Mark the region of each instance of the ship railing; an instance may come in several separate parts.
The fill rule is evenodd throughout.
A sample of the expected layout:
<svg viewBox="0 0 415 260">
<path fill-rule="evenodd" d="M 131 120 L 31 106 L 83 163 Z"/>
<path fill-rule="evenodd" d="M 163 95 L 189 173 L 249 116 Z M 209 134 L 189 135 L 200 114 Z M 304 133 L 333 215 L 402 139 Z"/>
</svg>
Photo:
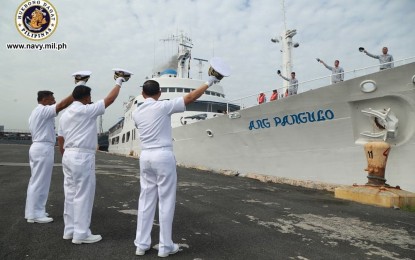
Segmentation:
<svg viewBox="0 0 415 260">
<path fill-rule="evenodd" d="M 374 73 L 379 71 L 381 66 L 384 66 L 393 63 L 393 66 L 396 67 L 404 65 L 415 61 L 415 56 L 407 58 L 398 60 L 391 62 L 350 70 L 343 72 L 344 76 L 344 80 L 347 80 L 363 76 Z M 332 82 L 332 77 L 338 74 L 331 74 L 326 76 L 315 78 L 311 80 L 303 81 L 298 83 L 298 90 L 297 94 L 332 84 L 337 84 Z M 258 105 L 258 92 L 244 97 L 235 99 L 227 102 L 235 105 L 239 105 L 242 109 Z M 285 93 L 287 88 L 282 87 L 277 89 L 278 95 L 278 100 L 282 99 L 287 97 Z M 266 93 L 267 102 L 270 102 L 270 98 L 273 92 L 276 88 L 268 89 L 262 92 Z"/>
<path fill-rule="evenodd" d="M 122 129 L 122 126 L 118 127 L 120 128 L 112 129 L 110 130 L 109 133 L 111 136 L 114 136 L 120 133 L 121 133 Z"/>
</svg>

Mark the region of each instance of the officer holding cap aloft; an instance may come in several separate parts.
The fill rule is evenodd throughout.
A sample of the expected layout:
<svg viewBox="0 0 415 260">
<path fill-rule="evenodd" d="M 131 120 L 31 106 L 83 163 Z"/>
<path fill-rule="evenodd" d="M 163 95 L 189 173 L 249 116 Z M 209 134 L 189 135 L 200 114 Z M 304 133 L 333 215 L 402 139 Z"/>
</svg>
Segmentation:
<svg viewBox="0 0 415 260">
<path fill-rule="evenodd" d="M 101 235 L 93 235 L 90 229 L 91 218 L 95 192 L 95 154 L 97 146 L 97 126 L 96 121 L 97 117 L 105 113 L 105 109 L 113 103 L 117 97 L 123 83 L 128 80 L 132 73 L 128 71 L 119 69 L 115 69 L 115 85 L 105 98 L 94 103 L 91 102 L 91 87 L 84 85 L 89 77 L 85 72 L 79 73 L 74 75 L 77 86 L 73 90 L 74 103 L 64 112 L 59 121 L 58 141 L 60 150 L 63 155 L 62 162 L 64 177 L 64 192 L 65 196 L 64 209 L 64 230 L 63 239 L 72 239 L 72 243 L 77 244 L 98 242 L 102 239 Z M 125 76 L 119 76 L 120 73 Z"/>
<path fill-rule="evenodd" d="M 318 58 L 317 57 L 317 61 L 322 64 L 328 69 L 332 71 L 332 75 L 331 80 L 333 84 L 336 83 L 340 82 L 344 80 L 344 72 L 343 68 L 339 66 L 339 60 L 335 60 L 334 65 L 334 67 L 328 65 L 322 60 Z"/>
<path fill-rule="evenodd" d="M 287 90 L 288 92 L 288 96 L 290 96 L 296 94 L 297 94 L 298 86 L 298 81 L 295 76 L 296 75 L 295 72 L 291 72 L 291 78 L 288 78 L 282 75 L 280 70 L 278 70 L 277 73 L 280 77 L 289 82 L 289 85 Z"/>
<path fill-rule="evenodd" d="M 75 78 L 74 79 L 76 86 L 81 85 L 85 85 L 86 83 L 89 79 L 92 73 L 91 71 L 79 71 L 74 73 L 71 75 Z"/>
<path fill-rule="evenodd" d="M 392 68 L 394 67 L 393 58 L 393 56 L 389 54 L 388 53 L 388 49 L 387 47 L 383 47 L 382 50 L 382 54 L 380 55 L 376 55 L 372 54 L 367 51 L 362 47 L 359 47 L 359 51 L 364 53 L 370 57 L 375 58 L 373 59 L 378 59 L 381 65 L 380 66 L 380 70 L 382 70 Z"/>
<path fill-rule="evenodd" d="M 230 76 L 230 68 L 219 58 L 212 58 L 210 62 L 209 77 L 207 81 L 199 87 L 184 96 L 169 100 L 158 101 L 161 95 L 160 87 L 158 82 L 154 80 L 147 80 L 142 87 L 142 94 L 145 100 L 133 113 L 133 119 L 138 130 L 141 142 L 140 167 L 140 195 L 138 205 L 137 227 L 136 238 L 134 242 L 136 246 L 136 255 L 144 255 L 146 251 L 150 249 L 151 245 L 151 233 L 158 199 L 159 219 L 160 227 L 158 257 L 166 257 L 179 251 L 179 246 L 172 241 L 172 225 L 175 208 L 177 179 L 176 166 L 176 161 L 173 152 L 171 120 L 172 113 L 180 113 L 185 111 L 187 105 L 193 102 L 203 95 L 208 88 L 214 84 L 219 82 L 224 76 Z"/>
</svg>

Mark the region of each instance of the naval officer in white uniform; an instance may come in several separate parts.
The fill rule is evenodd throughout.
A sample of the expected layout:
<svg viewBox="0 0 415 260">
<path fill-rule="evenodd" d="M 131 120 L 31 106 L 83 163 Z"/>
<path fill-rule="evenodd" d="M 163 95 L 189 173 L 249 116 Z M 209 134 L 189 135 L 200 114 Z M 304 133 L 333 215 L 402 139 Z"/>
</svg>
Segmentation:
<svg viewBox="0 0 415 260">
<path fill-rule="evenodd" d="M 64 209 L 64 232 L 63 239 L 72 239 L 72 243 L 77 244 L 98 242 L 102 239 L 101 235 L 93 235 L 90 229 L 91 218 L 95 192 L 96 179 L 95 178 L 95 153 L 97 146 L 97 125 L 96 121 L 97 117 L 105 113 L 105 109 L 113 103 L 117 97 L 121 88 L 122 84 L 125 80 L 122 76 L 116 79 L 116 85 L 104 99 L 92 104 L 91 99 L 91 88 L 84 85 L 80 85 L 76 86 L 73 92 L 74 103 L 64 112 L 59 121 L 58 143 L 62 154 L 63 154 L 62 163 L 64 175 L 64 192 L 65 196 Z"/>
<path fill-rule="evenodd" d="M 151 234 L 158 198 L 159 219 L 160 227 L 158 257 L 166 257 L 179 251 L 179 246 L 172 241 L 172 225 L 175 209 L 177 177 L 176 168 L 176 161 L 173 152 L 171 121 L 171 114 L 185 111 L 185 105 L 192 103 L 201 96 L 213 84 L 220 81 L 215 77 L 211 75 L 207 82 L 191 92 L 184 96 L 169 100 L 158 101 L 161 95 L 159 83 L 153 80 L 149 80 L 144 83 L 142 87 L 142 94 L 145 100 L 133 113 L 133 119 L 138 130 L 140 138 L 142 151 L 140 157 L 140 184 L 141 188 L 138 206 L 137 227 L 136 238 L 134 242 L 137 248 L 136 255 L 144 255 L 146 251 L 150 249 L 151 245 Z"/>
<path fill-rule="evenodd" d="M 54 161 L 54 147 L 56 142 L 55 127 L 55 118 L 60 111 L 64 109 L 72 103 L 73 99 L 71 95 L 61 101 L 57 105 L 52 91 L 38 91 L 37 96 L 38 106 L 32 112 L 29 118 L 29 127 L 32 138 L 32 144 L 29 151 L 29 156 L 31 172 L 31 177 L 28 184 L 27 195 L 25 210 L 25 217 L 28 223 L 48 223 L 53 221 L 53 218 L 47 216 L 45 209 L 49 191 Z"/>
</svg>

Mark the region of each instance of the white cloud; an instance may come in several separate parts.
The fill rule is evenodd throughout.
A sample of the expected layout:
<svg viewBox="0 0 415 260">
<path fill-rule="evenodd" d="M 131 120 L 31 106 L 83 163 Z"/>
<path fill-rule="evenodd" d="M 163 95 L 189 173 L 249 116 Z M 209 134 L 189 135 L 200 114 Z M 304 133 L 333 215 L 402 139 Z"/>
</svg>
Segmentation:
<svg viewBox="0 0 415 260">
<path fill-rule="evenodd" d="M 281 58 L 279 45 L 271 43 L 270 39 L 281 32 L 284 27 L 281 1 L 269 0 L 244 1 L 240 0 L 228 0 L 192 1 L 188 0 L 94 1 L 51 0 L 59 15 L 59 23 L 56 32 L 43 42 L 64 42 L 69 46 L 67 51 L 14 51 L 6 49 L 6 43 L 31 43 L 17 32 L 14 22 L 14 16 L 19 3 L 12 0 L 3 0 L 0 12 L 0 58 L 1 94 L 0 124 L 7 129 L 27 129 L 27 119 L 31 111 L 36 105 L 36 91 L 43 89 L 52 89 L 58 101 L 74 89 L 71 75 L 74 71 L 87 69 L 93 71 L 90 83 L 94 100 L 103 98 L 113 86 L 112 67 L 124 67 L 136 73 L 124 87 L 116 102 L 109 108 L 104 116 L 104 129 L 108 129 L 123 113 L 122 103 L 131 95 L 139 95 L 139 87 L 146 76 L 150 76 L 154 69 L 171 56 L 175 49 L 171 44 L 158 41 L 182 30 L 194 40 L 193 57 L 208 59 L 214 55 L 222 57 L 229 62 L 233 72 L 232 76 L 221 81 L 229 98 L 234 99 L 282 86 L 282 80 L 276 77 L 276 70 L 281 67 Z M 293 50 L 294 68 L 300 81 L 328 75 L 329 71 L 315 61 L 316 56 L 331 64 L 338 58 L 346 71 L 359 67 L 375 65 L 377 61 L 359 53 L 356 48 L 362 46 L 374 53 L 380 53 L 381 48 L 386 44 L 396 60 L 415 55 L 413 45 L 415 38 L 412 28 L 415 21 L 415 2 L 410 0 L 383 1 L 375 0 L 323 1 L 287 0 L 285 4 L 287 29 L 298 29 L 294 40 L 300 42 L 300 47 Z M 197 62 L 192 60 L 192 76 L 196 78 L 198 74 Z"/>
</svg>

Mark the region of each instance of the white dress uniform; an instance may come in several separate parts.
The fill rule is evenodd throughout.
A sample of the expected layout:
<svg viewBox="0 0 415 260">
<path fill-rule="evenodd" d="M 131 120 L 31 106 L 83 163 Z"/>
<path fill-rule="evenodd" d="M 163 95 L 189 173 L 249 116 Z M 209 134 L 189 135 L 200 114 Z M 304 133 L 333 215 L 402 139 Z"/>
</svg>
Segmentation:
<svg viewBox="0 0 415 260">
<path fill-rule="evenodd" d="M 328 69 L 332 71 L 332 74 L 331 79 L 332 83 L 336 83 L 340 82 L 344 80 L 344 71 L 342 67 L 333 67 L 328 65 L 324 63 L 322 64 Z"/>
<path fill-rule="evenodd" d="M 95 192 L 96 181 L 95 176 L 95 154 L 97 146 L 97 126 L 96 121 L 97 117 L 105 113 L 105 105 L 103 99 L 93 104 L 85 105 L 78 101 L 74 101 L 66 110 L 62 115 L 59 121 L 59 130 L 58 134 L 64 138 L 64 147 L 65 151 L 62 160 L 64 179 L 64 191 L 65 195 L 64 210 L 64 236 L 69 237 L 72 235 L 74 240 L 80 240 L 85 239 L 91 235 L 90 225 Z"/>
<path fill-rule="evenodd" d="M 366 54 L 370 57 L 377 59 L 378 59 L 381 65 L 380 66 L 380 70 L 382 70 L 392 68 L 394 67 L 393 58 L 393 56 L 389 54 L 374 55 L 366 51 Z"/>
<path fill-rule="evenodd" d="M 41 218 L 45 217 L 45 206 L 47 201 L 54 161 L 54 147 L 56 142 L 55 129 L 56 105 L 48 105 L 46 106 L 39 104 L 32 112 L 29 118 L 29 127 L 32 137 L 32 144 L 29 151 L 29 156 L 31 171 L 31 177 L 28 185 L 25 212 L 25 219 L 31 219 Z"/>
<path fill-rule="evenodd" d="M 296 79 L 288 78 L 280 74 L 281 77 L 285 80 L 289 82 L 288 91 L 288 95 L 290 96 L 296 94 L 297 94 L 298 86 L 298 80 Z"/>
<path fill-rule="evenodd" d="M 145 250 L 149 248 L 151 244 L 151 233 L 158 199 L 160 231 L 159 238 L 159 254 L 164 254 L 173 251 L 172 230 L 172 224 L 174 215 L 176 196 L 177 175 L 176 170 L 176 161 L 173 153 L 172 142 L 171 116 L 173 113 L 184 112 L 186 108 L 183 97 L 179 97 L 171 100 L 157 101 L 151 98 L 147 98 L 133 113 L 133 119 L 140 135 L 141 147 L 142 151 L 140 157 L 140 182 L 141 190 L 138 205 L 137 228 L 135 243 L 136 247 Z"/>
</svg>

